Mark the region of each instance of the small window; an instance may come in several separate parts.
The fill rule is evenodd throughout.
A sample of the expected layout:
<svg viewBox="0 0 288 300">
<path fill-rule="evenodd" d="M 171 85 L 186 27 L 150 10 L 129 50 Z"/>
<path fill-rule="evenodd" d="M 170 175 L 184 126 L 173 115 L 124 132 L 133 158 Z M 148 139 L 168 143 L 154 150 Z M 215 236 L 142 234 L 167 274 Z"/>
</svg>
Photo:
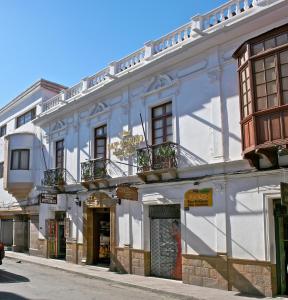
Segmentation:
<svg viewBox="0 0 288 300">
<path fill-rule="evenodd" d="M 56 142 L 56 159 L 55 164 L 56 168 L 63 169 L 64 165 L 64 140 L 61 140 Z"/>
<path fill-rule="evenodd" d="M 35 119 L 36 115 L 36 108 L 34 108 L 24 114 L 18 117 L 17 116 L 16 122 L 16 126 L 17 128 L 31 121 L 31 120 Z"/>
<path fill-rule="evenodd" d="M 6 124 L 0 127 L 0 137 L 4 136 L 5 134 L 6 136 L 6 128 L 7 128 Z"/>
<path fill-rule="evenodd" d="M 4 164 L 4 162 L 0 162 L 0 178 L 3 178 Z"/>
<path fill-rule="evenodd" d="M 100 158 L 106 158 L 107 137 L 107 126 L 106 125 L 96 128 L 95 129 L 94 151 L 94 157 L 95 159 Z"/>
<path fill-rule="evenodd" d="M 173 141 L 172 119 L 172 102 L 170 102 L 156 107 L 152 109 L 152 141 L 153 145 L 156 145 L 164 143 L 164 142 Z"/>
<path fill-rule="evenodd" d="M 29 170 L 29 164 L 30 150 L 26 149 L 23 149 L 19 150 L 12 150 L 11 155 L 11 170 Z"/>
</svg>

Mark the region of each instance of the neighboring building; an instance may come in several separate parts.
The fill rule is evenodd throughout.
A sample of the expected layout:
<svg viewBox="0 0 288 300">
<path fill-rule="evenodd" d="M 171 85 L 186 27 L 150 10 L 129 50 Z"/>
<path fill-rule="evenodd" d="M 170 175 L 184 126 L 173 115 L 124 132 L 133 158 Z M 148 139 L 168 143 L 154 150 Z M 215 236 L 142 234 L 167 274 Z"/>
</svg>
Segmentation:
<svg viewBox="0 0 288 300">
<path fill-rule="evenodd" d="M 280 182 L 286 182 L 285 168 L 288 164 L 287 137 L 288 23 L 287 13 L 288 1 L 246 1 L 232 1 L 204 15 L 195 16 L 189 23 L 158 40 L 149 42 L 141 49 L 49 99 L 42 99 L 42 113 L 33 121 L 43 146 L 43 155 L 39 155 L 39 171 L 47 167 L 43 174 L 38 173 L 37 189 L 40 193 L 38 250 L 41 255 L 52 258 L 64 258 L 68 261 L 80 264 L 107 264 L 113 270 L 142 275 L 149 275 L 181 280 L 185 283 L 268 296 L 288 293 L 286 266 L 288 259 L 288 248 L 286 244 L 287 211 L 284 198 L 280 194 Z"/>
<path fill-rule="evenodd" d="M 42 152 L 41 132 L 35 127 L 31 121 L 41 112 L 41 105 L 43 100 L 50 98 L 59 93 L 65 87 L 45 80 L 39 80 L 9 103 L 0 110 L 0 184 L 2 188 L 0 190 L 0 240 L 4 242 L 7 247 L 11 247 L 15 251 L 22 251 L 37 254 L 39 251 L 38 245 L 39 231 L 39 193 L 36 189 L 36 184 L 41 185 L 40 174 L 44 170 L 41 157 Z"/>
</svg>

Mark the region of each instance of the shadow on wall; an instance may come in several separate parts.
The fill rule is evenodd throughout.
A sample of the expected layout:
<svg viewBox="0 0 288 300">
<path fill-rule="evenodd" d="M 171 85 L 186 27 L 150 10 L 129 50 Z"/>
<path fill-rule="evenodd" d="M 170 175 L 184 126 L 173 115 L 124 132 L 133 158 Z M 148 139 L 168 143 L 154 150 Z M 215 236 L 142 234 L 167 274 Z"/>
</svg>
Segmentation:
<svg viewBox="0 0 288 300">
<path fill-rule="evenodd" d="M 0 299 L 13 300 L 29 300 L 29 299 L 14 293 L 6 292 L 1 292 L 0 290 Z"/>
</svg>

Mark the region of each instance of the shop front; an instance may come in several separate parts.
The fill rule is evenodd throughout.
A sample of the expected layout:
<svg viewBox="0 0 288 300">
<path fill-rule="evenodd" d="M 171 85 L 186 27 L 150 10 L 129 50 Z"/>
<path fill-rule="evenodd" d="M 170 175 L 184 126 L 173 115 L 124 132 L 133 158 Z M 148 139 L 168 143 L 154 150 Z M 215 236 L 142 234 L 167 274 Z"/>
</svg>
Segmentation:
<svg viewBox="0 0 288 300">
<path fill-rule="evenodd" d="M 104 266 L 110 267 L 113 259 L 115 248 L 115 219 L 116 201 L 112 199 L 106 194 L 102 192 L 94 192 L 88 196 L 84 203 L 83 212 L 83 235 L 84 249 L 82 262 L 88 264 Z"/>
</svg>

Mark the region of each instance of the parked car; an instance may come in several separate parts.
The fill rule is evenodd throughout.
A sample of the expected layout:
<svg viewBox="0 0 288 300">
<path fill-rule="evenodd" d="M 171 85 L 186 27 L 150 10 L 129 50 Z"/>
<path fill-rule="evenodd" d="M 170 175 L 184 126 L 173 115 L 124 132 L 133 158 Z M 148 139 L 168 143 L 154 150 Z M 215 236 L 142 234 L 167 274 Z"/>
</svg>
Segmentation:
<svg viewBox="0 0 288 300">
<path fill-rule="evenodd" d="M 2 261 L 5 256 L 4 244 L 0 242 L 0 266 L 2 263 Z"/>
</svg>

